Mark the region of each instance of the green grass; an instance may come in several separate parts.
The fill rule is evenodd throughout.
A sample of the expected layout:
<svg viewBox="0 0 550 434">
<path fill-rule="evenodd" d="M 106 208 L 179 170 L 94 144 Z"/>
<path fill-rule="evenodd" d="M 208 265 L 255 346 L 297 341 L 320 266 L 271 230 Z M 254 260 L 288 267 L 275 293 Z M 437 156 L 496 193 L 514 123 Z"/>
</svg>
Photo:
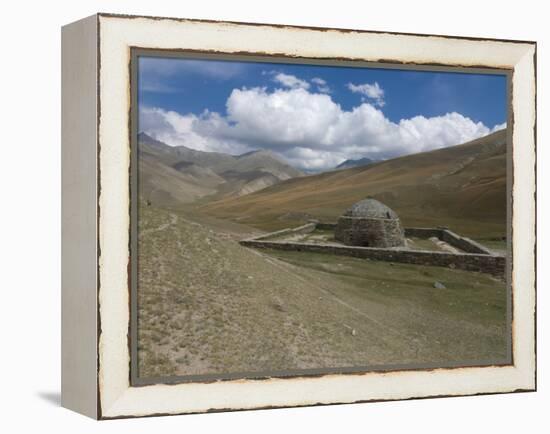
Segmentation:
<svg viewBox="0 0 550 434">
<path fill-rule="evenodd" d="M 475 241 L 477 241 L 486 247 L 498 253 L 504 254 L 507 252 L 508 246 L 506 239 L 484 238 L 479 238 Z"/>
<path fill-rule="evenodd" d="M 341 292 L 352 297 L 354 302 L 359 304 L 373 300 L 390 305 L 396 305 L 400 303 L 421 305 L 428 310 L 439 311 L 443 314 L 465 321 L 469 320 L 490 323 L 502 321 L 506 311 L 506 290 L 505 283 L 487 274 L 469 272 L 441 267 L 422 266 L 365 260 L 317 253 L 280 251 L 270 250 L 269 255 L 304 269 L 305 274 L 310 271 L 327 274 L 343 283 L 340 287 L 335 287 L 334 291 Z M 446 289 L 436 289 L 433 285 L 436 280 L 446 285 Z"/>
</svg>

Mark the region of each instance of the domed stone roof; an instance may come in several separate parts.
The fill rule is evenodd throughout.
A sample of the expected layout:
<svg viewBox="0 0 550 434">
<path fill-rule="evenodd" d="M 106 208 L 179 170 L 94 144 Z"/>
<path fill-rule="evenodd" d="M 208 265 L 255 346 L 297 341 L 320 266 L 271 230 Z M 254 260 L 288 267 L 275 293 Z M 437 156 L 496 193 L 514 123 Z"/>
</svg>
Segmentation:
<svg viewBox="0 0 550 434">
<path fill-rule="evenodd" d="M 372 198 L 368 198 L 355 203 L 342 215 L 347 217 L 362 218 L 389 219 L 398 219 L 398 215 L 393 210 L 377 200 Z"/>
</svg>

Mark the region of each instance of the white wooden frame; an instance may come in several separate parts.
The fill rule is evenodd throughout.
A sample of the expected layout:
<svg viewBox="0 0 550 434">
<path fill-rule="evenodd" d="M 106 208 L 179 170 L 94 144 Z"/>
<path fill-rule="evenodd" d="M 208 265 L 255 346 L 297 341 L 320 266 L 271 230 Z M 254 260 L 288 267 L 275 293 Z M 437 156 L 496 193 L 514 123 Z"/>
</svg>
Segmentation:
<svg viewBox="0 0 550 434">
<path fill-rule="evenodd" d="M 152 415 L 203 412 L 227 409 L 244 409 L 479 394 L 534 390 L 536 386 L 535 309 L 535 262 L 536 220 L 535 207 L 536 45 L 532 42 L 506 41 L 248 24 L 98 14 L 64 27 L 63 32 L 63 316 L 62 327 L 63 363 L 62 402 L 64 406 L 98 419 Z M 512 277 L 513 299 L 513 364 L 508 366 L 360 373 L 284 379 L 244 380 L 131 387 L 130 382 L 130 354 L 128 342 L 129 310 L 129 163 L 130 47 L 228 53 L 243 53 L 323 59 L 340 59 L 411 64 L 512 69 L 513 143 L 522 145 L 513 147 L 513 252 Z"/>
</svg>

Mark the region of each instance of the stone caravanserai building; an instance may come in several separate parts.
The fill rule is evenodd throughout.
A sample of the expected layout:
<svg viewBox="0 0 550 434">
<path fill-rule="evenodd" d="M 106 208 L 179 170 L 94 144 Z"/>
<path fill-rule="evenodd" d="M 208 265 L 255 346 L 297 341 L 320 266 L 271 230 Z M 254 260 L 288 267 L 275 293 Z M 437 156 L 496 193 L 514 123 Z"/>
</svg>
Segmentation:
<svg viewBox="0 0 550 434">
<path fill-rule="evenodd" d="M 322 222 L 314 220 L 295 228 L 289 228 L 239 241 L 242 246 L 253 248 L 340 255 L 377 261 L 388 261 L 392 263 L 403 263 L 421 266 L 438 266 L 491 274 L 499 278 L 505 278 L 506 268 L 506 255 L 497 253 L 470 239 L 459 235 L 445 228 L 437 227 L 419 228 L 411 227 L 404 229 L 396 212 L 377 200 L 369 197 L 354 204 L 340 216 L 336 223 Z M 434 247 L 416 247 L 415 240 L 429 240 Z M 452 247 L 452 250 L 444 249 L 440 242 Z M 405 232 L 411 239 L 411 245 L 405 237 Z M 342 244 L 333 243 L 334 239 Z"/>
<path fill-rule="evenodd" d="M 397 214 L 391 209 L 379 201 L 372 198 L 368 198 L 358 202 L 353 205 L 339 218 L 335 228 L 335 239 L 347 245 L 355 246 L 374 247 L 380 247 L 384 248 L 405 246 L 405 239 L 403 227 Z"/>
</svg>

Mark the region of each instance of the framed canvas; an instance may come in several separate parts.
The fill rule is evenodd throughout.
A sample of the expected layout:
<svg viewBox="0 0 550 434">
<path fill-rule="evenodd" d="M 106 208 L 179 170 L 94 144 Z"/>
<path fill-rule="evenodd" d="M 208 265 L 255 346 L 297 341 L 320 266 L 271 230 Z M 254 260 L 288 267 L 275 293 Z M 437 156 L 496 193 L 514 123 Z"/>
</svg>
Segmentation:
<svg viewBox="0 0 550 434">
<path fill-rule="evenodd" d="M 535 42 L 98 14 L 62 28 L 62 405 L 97 419 L 530 391 L 536 390 L 535 288 L 536 204 L 536 46 Z"/>
</svg>

